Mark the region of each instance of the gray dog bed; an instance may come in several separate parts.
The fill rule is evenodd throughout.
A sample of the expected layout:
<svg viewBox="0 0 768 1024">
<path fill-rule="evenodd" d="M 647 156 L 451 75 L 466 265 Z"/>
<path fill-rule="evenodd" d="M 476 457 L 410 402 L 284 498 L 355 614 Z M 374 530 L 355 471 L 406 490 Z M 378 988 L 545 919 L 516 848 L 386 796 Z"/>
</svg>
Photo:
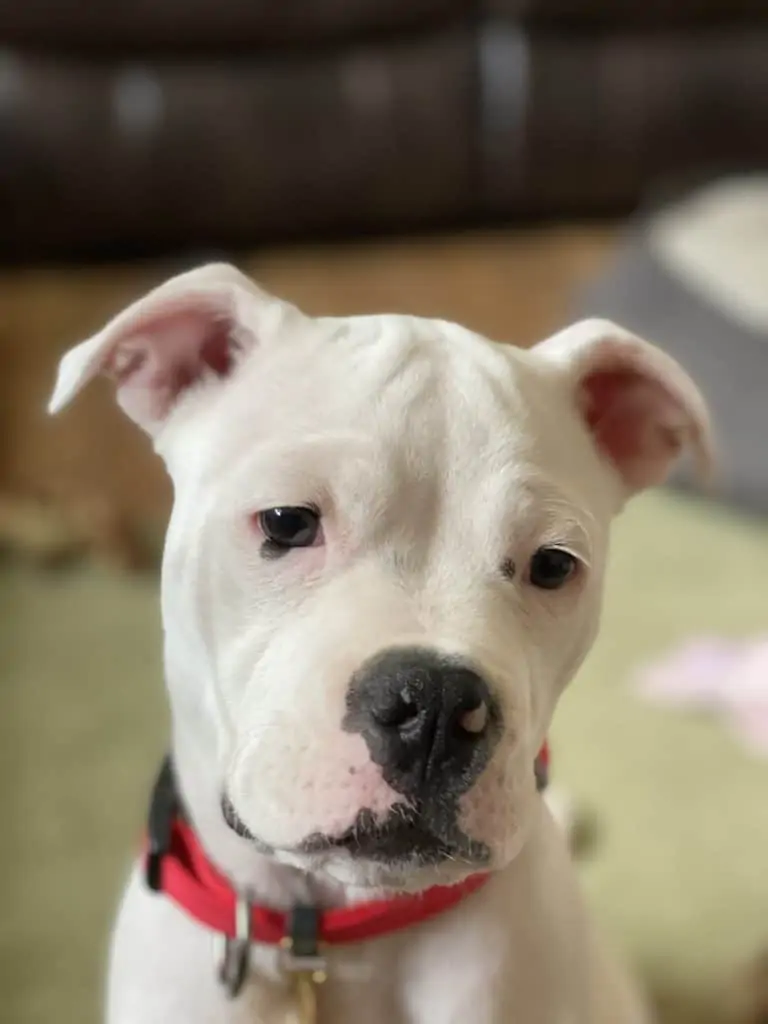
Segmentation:
<svg viewBox="0 0 768 1024">
<path fill-rule="evenodd" d="M 607 316 L 666 349 L 691 373 L 710 404 L 717 443 L 717 495 L 748 510 L 768 513 L 768 177 L 752 176 L 717 182 L 633 225 L 608 270 L 578 297 L 577 316 Z M 673 483 L 689 488 L 696 487 L 690 468 L 683 466 Z"/>
</svg>

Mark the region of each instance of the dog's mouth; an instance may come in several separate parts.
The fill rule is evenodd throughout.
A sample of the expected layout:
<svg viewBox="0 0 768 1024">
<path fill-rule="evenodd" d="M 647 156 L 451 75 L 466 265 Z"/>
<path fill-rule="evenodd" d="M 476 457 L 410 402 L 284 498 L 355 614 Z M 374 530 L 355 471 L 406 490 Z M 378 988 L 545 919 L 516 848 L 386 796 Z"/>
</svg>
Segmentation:
<svg viewBox="0 0 768 1024">
<path fill-rule="evenodd" d="M 409 810 L 404 812 L 395 810 L 384 818 L 377 817 L 369 810 L 361 810 L 353 825 L 340 834 L 313 833 L 292 849 L 281 852 L 312 857 L 343 853 L 355 860 L 400 867 L 427 867 L 450 863 L 478 868 L 489 863 L 492 856 L 486 844 L 470 838 L 452 821 L 439 827 L 425 815 Z M 222 801 L 222 813 L 227 823 L 238 835 L 249 840 L 263 853 L 276 853 L 275 849 L 262 841 L 245 826 L 229 799 L 225 797 Z"/>
<path fill-rule="evenodd" d="M 490 858 L 490 852 L 484 844 L 468 837 L 455 826 L 444 835 L 433 829 L 427 821 L 418 816 L 393 813 L 383 819 L 377 819 L 369 810 L 360 812 L 354 824 L 340 835 L 313 834 L 300 844 L 299 852 L 311 854 L 344 851 L 356 859 L 395 865 L 414 864 L 420 866 L 436 865 L 448 861 L 477 865 L 486 864 Z"/>
</svg>

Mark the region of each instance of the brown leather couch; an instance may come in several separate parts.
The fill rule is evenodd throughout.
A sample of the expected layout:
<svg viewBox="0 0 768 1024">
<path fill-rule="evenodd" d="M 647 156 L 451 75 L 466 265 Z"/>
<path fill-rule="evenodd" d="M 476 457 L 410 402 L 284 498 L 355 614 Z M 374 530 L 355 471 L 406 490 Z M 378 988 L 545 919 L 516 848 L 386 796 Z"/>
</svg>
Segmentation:
<svg viewBox="0 0 768 1024">
<path fill-rule="evenodd" d="M 666 177 L 768 164 L 768 4 L 763 0 L 126 0 L 0 0 L 0 256 L 12 260 L 181 248 L 211 250 L 288 236 L 398 229 L 535 215 L 551 216 L 623 209 L 634 204 L 650 184 Z"/>
</svg>

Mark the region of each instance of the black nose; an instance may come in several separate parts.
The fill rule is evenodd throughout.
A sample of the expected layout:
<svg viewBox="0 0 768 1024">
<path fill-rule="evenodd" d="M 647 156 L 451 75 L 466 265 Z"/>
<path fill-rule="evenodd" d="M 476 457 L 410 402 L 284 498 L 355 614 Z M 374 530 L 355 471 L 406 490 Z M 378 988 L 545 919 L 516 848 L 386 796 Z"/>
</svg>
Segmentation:
<svg viewBox="0 0 768 1024">
<path fill-rule="evenodd" d="M 372 760 L 380 766 L 388 783 L 399 793 L 419 798 L 436 795 L 441 791 L 453 795 L 468 789 L 487 761 L 500 716 L 487 684 L 473 668 L 438 652 L 419 648 L 391 648 L 375 656 L 353 677 L 347 697 L 346 729 L 362 734 L 368 746 Z"/>
</svg>

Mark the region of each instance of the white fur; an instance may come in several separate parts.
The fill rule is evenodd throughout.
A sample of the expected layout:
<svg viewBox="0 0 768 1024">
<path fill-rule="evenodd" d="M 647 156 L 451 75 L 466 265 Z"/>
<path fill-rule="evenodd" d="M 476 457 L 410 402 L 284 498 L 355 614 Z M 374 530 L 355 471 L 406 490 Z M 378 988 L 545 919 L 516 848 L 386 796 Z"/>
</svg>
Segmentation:
<svg viewBox="0 0 768 1024">
<path fill-rule="evenodd" d="M 142 300 L 64 358 L 51 408 L 60 409 L 98 371 L 116 373 L 120 403 L 151 435 L 174 480 L 176 497 L 165 548 L 162 587 L 166 674 L 173 718 L 173 751 L 187 810 L 211 858 L 236 884 L 267 904 L 287 908 L 297 899 L 338 906 L 394 889 L 414 890 L 466 876 L 473 865 L 386 869 L 339 854 L 298 854 L 294 847 L 312 832 L 341 833 L 364 807 L 382 814 L 401 799 L 383 779 L 361 738 L 342 729 L 347 685 L 364 660 L 388 645 L 416 643 L 466 656 L 484 669 L 504 713 L 504 731 L 488 766 L 460 803 L 462 826 L 492 851 L 493 880 L 458 908 L 428 924 L 331 955 L 330 979 L 321 992 L 321 1020 L 333 1024 L 459 1024 L 633 1024 L 644 1019 L 638 1000 L 599 944 L 584 910 L 561 832 L 535 791 L 531 765 L 561 692 L 587 653 L 597 629 L 610 521 L 639 483 L 661 479 L 686 439 L 705 450 L 708 436 L 704 406 L 682 370 L 651 346 L 600 320 L 577 325 L 529 352 L 493 344 L 454 324 L 393 315 L 317 320 L 262 292 L 231 268 L 212 266 L 176 278 Z M 214 980 L 210 935 L 164 899 L 147 893 L 136 875 L 127 889 L 114 936 L 109 991 L 109 1024 L 283 1024 L 291 1005 L 272 950 L 255 948 L 249 986 L 237 1002 L 227 1003 Z M 272 506 L 312 503 L 323 511 L 324 543 L 272 561 L 262 558 L 253 513 Z M 599 450 L 603 433 L 586 425 L 584 403 L 589 374 L 626 369 L 605 413 L 637 435 L 629 457 Z M 545 543 L 563 545 L 580 559 L 580 571 L 561 591 L 539 591 L 526 580 L 526 566 L 535 549 Z M 278 852 L 264 856 L 224 825 L 219 804 L 224 787 L 249 829 Z M 224 331 L 235 359 L 227 374 L 212 372 L 201 352 Z M 511 582 L 499 570 L 510 558 L 518 569 Z"/>
</svg>

